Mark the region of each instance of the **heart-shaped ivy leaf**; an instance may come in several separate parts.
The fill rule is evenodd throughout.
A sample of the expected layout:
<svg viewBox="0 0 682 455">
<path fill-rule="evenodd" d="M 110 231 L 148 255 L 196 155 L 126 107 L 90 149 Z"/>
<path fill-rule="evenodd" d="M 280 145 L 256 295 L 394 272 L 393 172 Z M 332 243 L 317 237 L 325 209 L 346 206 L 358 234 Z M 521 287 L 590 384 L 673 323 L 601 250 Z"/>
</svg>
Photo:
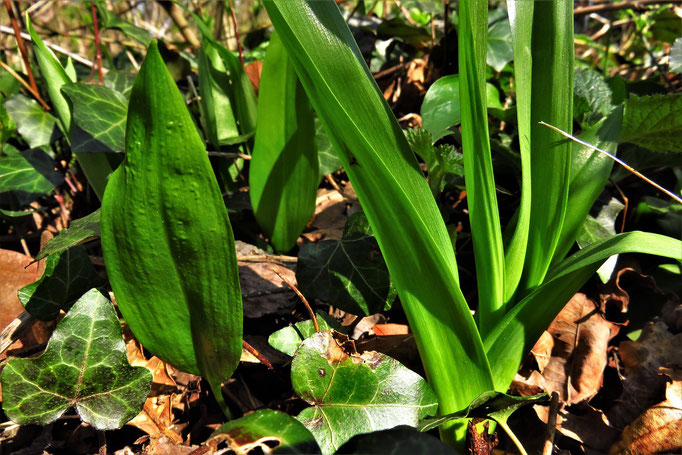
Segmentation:
<svg viewBox="0 0 682 455">
<path fill-rule="evenodd" d="M 269 344 L 274 348 L 290 356 L 293 356 L 303 340 L 309 337 L 315 333 L 315 328 L 312 320 L 305 320 L 294 324 L 293 326 L 285 327 L 271 334 L 268 339 Z M 316 314 L 320 330 L 326 330 L 333 329 L 345 333 L 345 329 L 330 315 L 318 311 Z"/>
<path fill-rule="evenodd" d="M 36 258 L 36 261 L 46 257 L 63 251 L 91 240 L 100 236 L 100 209 L 97 210 L 86 216 L 72 221 L 68 229 L 62 231 L 56 236 L 45 244 Z"/>
<path fill-rule="evenodd" d="M 57 327 L 49 341 L 45 352 L 37 358 L 25 359 L 12 359 L 5 366 L 0 377 L 3 393 L 3 410 L 10 419 L 20 424 L 47 424 L 56 420 L 68 409 L 74 405 L 82 420 L 100 430 L 119 428 L 138 414 L 143 406 L 152 382 L 152 374 L 147 368 L 130 366 L 127 359 L 120 324 L 112 303 L 97 290 L 93 288 L 78 300 Z"/>
<path fill-rule="evenodd" d="M 370 351 L 359 354 L 355 351 L 353 342 L 343 335 L 329 331 L 316 333 L 301 344 L 292 363 L 291 377 L 294 389 L 298 395 L 312 406 L 302 411 L 297 417 L 314 435 L 324 454 L 331 454 L 354 435 L 391 428 L 400 425 L 416 426 L 419 420 L 436 413 L 437 401 L 431 388 L 424 379 L 395 360 L 381 353 Z"/>
<path fill-rule="evenodd" d="M 309 298 L 316 298 L 356 315 L 367 315 L 374 314 L 390 307 L 397 294 L 396 288 L 391 282 L 385 262 L 364 213 L 358 212 L 350 217 L 344 229 L 343 239 L 339 241 L 333 240 L 303 246 L 299 254 L 296 276 L 301 291 Z"/>
<path fill-rule="evenodd" d="M 287 414 L 279 411 L 264 409 L 226 423 L 213 433 L 208 443 L 215 446 L 224 440 L 235 453 L 246 453 L 259 447 L 263 453 L 310 454 L 319 454 L 320 450 L 312 434 L 297 420 Z"/>
</svg>

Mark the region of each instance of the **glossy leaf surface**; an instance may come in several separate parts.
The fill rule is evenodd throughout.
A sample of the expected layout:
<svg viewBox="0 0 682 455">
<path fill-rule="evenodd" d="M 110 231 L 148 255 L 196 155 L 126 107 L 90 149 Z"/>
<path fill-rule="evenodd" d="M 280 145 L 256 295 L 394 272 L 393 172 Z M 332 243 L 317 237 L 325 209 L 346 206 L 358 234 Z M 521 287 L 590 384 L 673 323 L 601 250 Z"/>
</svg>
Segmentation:
<svg viewBox="0 0 682 455">
<path fill-rule="evenodd" d="M 332 240 L 306 245 L 300 250 L 296 274 L 300 289 L 308 298 L 317 299 L 356 315 L 368 315 L 377 313 L 389 308 L 396 296 L 395 286 L 391 283 L 389 274 L 380 250 L 363 213 L 356 213 L 349 218 L 341 240 Z"/>
<path fill-rule="evenodd" d="M 271 334 L 268 339 L 268 343 L 274 348 L 290 356 L 293 356 L 303 340 L 307 339 L 315 333 L 315 328 L 312 320 L 305 320 L 294 324 L 293 326 L 285 327 Z M 345 329 L 333 318 L 329 315 L 318 311 L 316 313 L 317 321 L 321 331 L 333 329 L 340 332 L 345 333 Z"/>
<path fill-rule="evenodd" d="M 242 307 L 233 235 L 224 203 L 203 145 L 181 95 L 169 74 L 153 40 L 133 87 L 126 130 L 126 159 L 110 179 L 102 205 L 101 230 L 105 264 L 120 310 L 136 337 L 150 352 L 179 369 L 206 377 L 213 385 L 228 378 L 235 369 L 241 355 Z"/>
<path fill-rule="evenodd" d="M 437 394 L 442 412 L 454 412 L 465 406 L 475 397 L 492 386 L 489 368 L 474 321 L 459 287 L 456 263 L 450 239 L 436 204 L 415 158 L 396 120 L 373 79 L 351 34 L 334 1 L 315 1 L 277 2 L 269 0 L 263 3 L 290 56 L 312 104 L 319 116 L 352 183 L 379 244 L 391 276 L 395 283 L 425 366 L 428 377 Z M 446 366 L 451 359 L 466 359 L 455 369 Z"/>
<path fill-rule="evenodd" d="M 60 310 L 68 311 L 72 304 L 88 290 L 105 284 L 104 280 L 97 274 L 84 247 L 78 246 L 47 258 L 43 275 L 39 280 L 22 288 L 18 292 L 19 299 L 29 313 L 37 319 L 47 321 L 55 319 L 59 314 Z"/>
<path fill-rule="evenodd" d="M 56 420 L 73 405 L 82 420 L 100 430 L 119 428 L 138 414 L 143 406 L 152 382 L 152 373 L 144 367 L 133 367 L 128 363 L 120 325 L 113 304 L 98 291 L 93 289 L 81 297 L 58 325 L 49 341 L 45 353 L 35 359 L 11 359 L 2 370 L 3 410 L 10 419 L 20 424 L 47 424 Z"/>
<path fill-rule="evenodd" d="M 264 453 L 287 454 L 320 454 L 320 449 L 310 431 L 299 421 L 283 412 L 263 408 L 241 418 L 230 421 L 224 424 L 213 433 L 209 440 L 211 444 L 216 444 L 222 440 L 226 441 L 227 445 L 236 453 L 245 453 L 260 448 Z"/>
<path fill-rule="evenodd" d="M 21 151 L 6 143 L 0 155 L 0 193 L 11 191 L 21 193 L 28 196 L 47 194 L 51 192 L 53 188 L 63 182 L 63 176 L 54 171 L 54 160 L 40 148 Z"/>
<path fill-rule="evenodd" d="M 297 394 L 312 406 L 301 412 L 297 417 L 314 435 L 324 454 L 331 454 L 354 435 L 405 425 L 416 426 L 419 420 L 436 412 L 438 405 L 431 389 L 424 379 L 388 356 L 372 351 L 361 354 L 346 351 L 330 332 L 319 332 L 302 343 L 292 363 L 292 384 Z"/>
<path fill-rule="evenodd" d="M 31 100 L 20 94 L 16 94 L 9 98 L 5 101 L 4 106 L 9 114 L 16 124 L 19 133 L 29 145 L 32 148 L 50 144 L 61 134 L 57 125 L 57 119 L 49 113 L 43 110 L 37 102 Z"/>
<path fill-rule="evenodd" d="M 121 94 L 104 86 L 79 82 L 71 84 L 65 84 L 61 89 L 71 103 L 74 128 L 77 127 L 82 131 L 77 137 L 75 129 L 72 133 L 72 148 L 75 153 L 112 152 L 122 152 L 124 148 L 125 129 L 128 100 Z"/>
<path fill-rule="evenodd" d="M 68 229 L 64 230 L 44 245 L 35 259 L 37 261 L 51 255 L 59 253 L 100 236 L 100 208 L 92 213 L 84 217 L 72 221 Z"/>
<path fill-rule="evenodd" d="M 256 219 L 276 251 L 286 251 L 292 248 L 314 213 L 319 175 L 313 110 L 293 66 L 278 36 L 273 34 L 265 58 L 259 87 L 258 120 L 254 142 L 253 157 L 250 164 L 249 177 L 251 202 Z"/>
</svg>

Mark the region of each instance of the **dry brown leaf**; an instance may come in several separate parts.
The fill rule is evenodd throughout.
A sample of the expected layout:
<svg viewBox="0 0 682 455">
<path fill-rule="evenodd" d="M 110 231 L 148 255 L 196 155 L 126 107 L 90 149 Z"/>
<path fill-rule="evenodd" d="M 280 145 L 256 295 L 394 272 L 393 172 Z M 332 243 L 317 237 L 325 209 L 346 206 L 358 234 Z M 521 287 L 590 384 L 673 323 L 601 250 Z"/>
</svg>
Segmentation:
<svg viewBox="0 0 682 455">
<path fill-rule="evenodd" d="M 646 411 L 624 430 L 621 440 L 610 449 L 610 455 L 621 454 L 633 455 L 638 454 L 647 454 L 678 451 L 682 448 L 682 370 L 670 371 L 666 373 L 671 376 L 672 382 L 667 385 L 666 394 L 666 400 L 650 408 Z"/>
<path fill-rule="evenodd" d="M 644 326 L 638 341 L 625 341 L 620 344 L 618 352 L 623 366 L 623 392 L 615 404 L 608 412 L 609 419 L 617 427 L 622 428 L 629 424 L 645 410 L 662 400 L 664 395 L 667 382 L 666 378 L 660 374 L 660 368 L 679 368 L 682 364 L 682 333 L 675 334 L 671 333 L 667 325 L 660 319 L 656 319 Z"/>
<path fill-rule="evenodd" d="M 147 398 L 142 411 L 132 420 L 128 424 L 136 427 L 148 434 L 151 441 L 158 441 L 164 436 L 170 440 L 173 444 L 181 444 L 183 440 L 182 436 L 173 429 L 172 399 L 172 395 L 164 395 L 160 396 Z"/>
<path fill-rule="evenodd" d="M 246 74 L 250 81 L 256 92 L 258 92 L 259 88 L 259 84 L 261 76 L 263 61 L 254 61 L 247 64 L 244 69 L 245 69 Z"/>
<path fill-rule="evenodd" d="M 609 421 L 602 411 L 594 408 L 586 404 L 569 409 L 564 408 L 560 409 L 557 415 L 556 428 L 563 435 L 582 443 L 591 448 L 605 453 L 617 439 L 621 432 L 609 424 Z M 545 423 L 547 422 L 549 407 L 547 406 L 535 405 L 534 408 L 539 418 Z"/>
<path fill-rule="evenodd" d="M 579 292 L 568 303 L 551 324 L 547 330 L 554 340 L 550 358 L 542 372 L 548 392 L 557 392 L 562 402 L 570 405 L 591 399 L 598 391 L 601 386 L 603 373 L 607 363 L 607 354 L 608 342 L 617 332 L 617 326 L 605 320 L 592 301 Z"/>
<path fill-rule="evenodd" d="M 409 327 L 404 324 L 387 323 L 383 324 L 376 324 L 372 329 L 375 335 L 379 336 L 400 335 L 407 335 L 409 332 Z"/>
</svg>

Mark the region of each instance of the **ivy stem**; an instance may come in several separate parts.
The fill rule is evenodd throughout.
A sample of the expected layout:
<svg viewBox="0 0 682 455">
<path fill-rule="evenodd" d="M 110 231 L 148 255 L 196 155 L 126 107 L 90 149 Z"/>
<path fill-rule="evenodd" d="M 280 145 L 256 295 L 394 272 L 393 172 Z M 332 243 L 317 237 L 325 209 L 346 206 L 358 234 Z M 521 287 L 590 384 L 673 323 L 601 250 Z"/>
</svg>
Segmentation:
<svg viewBox="0 0 682 455">
<path fill-rule="evenodd" d="M 294 284 L 284 277 L 276 270 L 273 268 L 274 273 L 278 276 L 296 293 L 307 309 L 310 315 L 313 322 L 314 328 L 316 332 L 320 332 L 320 329 L 315 313 L 307 300 L 297 288 Z"/>
</svg>

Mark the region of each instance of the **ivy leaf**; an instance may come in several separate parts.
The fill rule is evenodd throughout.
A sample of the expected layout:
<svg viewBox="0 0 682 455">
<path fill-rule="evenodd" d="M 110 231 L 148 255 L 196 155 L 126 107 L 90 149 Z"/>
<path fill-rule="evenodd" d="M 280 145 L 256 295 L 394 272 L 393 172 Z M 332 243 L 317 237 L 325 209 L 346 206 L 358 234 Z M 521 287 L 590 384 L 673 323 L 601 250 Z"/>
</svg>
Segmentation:
<svg viewBox="0 0 682 455">
<path fill-rule="evenodd" d="M 496 21 L 489 27 L 488 34 L 488 39 L 486 61 L 487 64 L 499 72 L 513 59 L 513 52 L 509 19 L 505 18 Z"/>
<path fill-rule="evenodd" d="M 95 238 L 100 236 L 100 208 L 84 217 L 72 221 L 68 229 L 62 231 L 56 236 L 45 244 L 35 259 L 37 261 L 51 255 L 63 252 L 70 248 L 87 242 Z"/>
<path fill-rule="evenodd" d="M 5 101 L 4 105 L 10 115 L 16 124 L 18 132 L 31 148 L 34 148 L 52 143 L 61 133 L 57 125 L 57 119 L 49 113 L 43 110 L 41 106 L 36 102 L 20 94 L 17 94 L 12 96 Z"/>
<path fill-rule="evenodd" d="M 268 343 L 274 348 L 290 356 L 293 356 L 303 340 L 311 336 L 315 333 L 314 325 L 312 320 L 305 320 L 294 324 L 294 326 L 285 327 L 272 333 L 268 339 Z M 345 329 L 330 315 L 317 311 L 317 321 L 321 331 L 333 329 L 342 333 L 346 333 Z"/>
<path fill-rule="evenodd" d="M 19 299 L 29 313 L 38 319 L 48 321 L 55 319 L 61 310 L 67 311 L 72 304 L 87 290 L 104 284 L 102 278 L 96 273 L 87 253 L 83 246 L 77 246 L 46 258 L 45 268 L 42 276 L 39 280 L 24 287 L 18 291 Z"/>
<path fill-rule="evenodd" d="M 128 101 L 123 95 L 109 88 L 99 85 L 78 82 L 63 85 L 61 89 L 70 101 L 72 108 L 72 119 L 73 125 L 79 127 L 72 132 L 72 147 L 75 153 L 90 152 L 122 152 L 124 147 L 125 131 Z"/>
<path fill-rule="evenodd" d="M 26 198 L 50 193 L 54 187 L 63 183 L 63 176 L 54 171 L 54 160 L 42 150 L 38 148 L 22 151 L 6 143 L 0 156 L 0 193 L 11 191 L 18 193 Z"/>
<path fill-rule="evenodd" d="M 143 406 L 152 382 L 152 373 L 144 367 L 131 367 L 127 360 L 120 324 L 112 303 L 93 288 L 78 300 L 57 327 L 49 341 L 45 352 L 37 358 L 8 360 L 0 377 L 3 393 L 3 410 L 10 419 L 20 424 L 47 424 L 55 421 L 68 409 L 74 405 L 82 420 L 100 430 L 119 428 L 138 414 Z"/>
<path fill-rule="evenodd" d="M 679 145 L 682 141 L 682 94 L 673 95 L 657 95 L 641 97 L 633 96 L 624 103 L 623 121 L 620 142 L 627 142 L 635 144 L 653 151 L 665 153 L 679 150 Z"/>
<path fill-rule="evenodd" d="M 0 148 L 16 129 L 16 125 L 14 121 L 7 111 L 4 105 L 0 103 Z"/>
<path fill-rule="evenodd" d="M 148 31 L 138 27 L 122 19 L 115 14 L 107 10 L 106 3 L 102 0 L 97 0 L 94 2 L 100 21 L 100 26 L 103 28 L 110 28 L 119 30 L 131 38 L 135 39 L 146 47 L 149 43 L 151 39 L 151 35 Z"/>
<path fill-rule="evenodd" d="M 335 172 L 340 169 L 342 165 L 335 152 L 328 136 L 319 118 L 315 117 L 315 145 L 318 151 L 319 173 L 320 179 L 326 175 Z"/>
<path fill-rule="evenodd" d="M 419 420 L 435 414 L 438 405 L 434 393 L 424 379 L 395 360 L 381 353 L 370 351 L 359 354 L 355 352 L 353 342 L 343 335 L 332 332 L 319 332 L 302 342 L 292 362 L 291 378 L 294 389 L 299 396 L 311 405 L 296 416 L 314 435 L 324 455 L 332 453 L 348 440 L 357 434 L 386 429 L 401 425 L 416 426 Z"/>
<path fill-rule="evenodd" d="M 121 94 L 128 100 L 135 80 L 135 76 L 125 71 L 120 71 L 110 70 L 104 77 L 104 86 Z"/>
<path fill-rule="evenodd" d="M 316 298 L 350 313 L 367 315 L 374 314 L 390 307 L 396 296 L 397 292 L 390 280 L 389 274 L 375 238 L 363 213 L 359 212 L 350 217 L 347 223 L 341 240 L 324 241 L 318 244 L 306 244 L 299 252 L 296 276 L 302 293 L 310 298 Z"/>
<path fill-rule="evenodd" d="M 576 239 L 578 246 L 582 249 L 597 241 L 616 235 L 615 222 L 618 215 L 624 208 L 623 204 L 615 198 L 611 198 L 607 205 L 601 208 L 596 218 L 588 215 Z M 614 255 L 607 260 L 597 271 L 599 276 L 604 283 L 608 282 L 616 266 L 618 255 Z"/>
<path fill-rule="evenodd" d="M 395 428 L 357 435 L 352 438 L 338 449 L 335 455 L 348 454 L 370 454 L 374 453 L 388 455 L 394 454 L 399 455 L 405 454 L 416 455 L 454 455 L 458 453 L 450 446 L 434 436 L 421 432 L 409 426 L 400 426 Z"/>
<path fill-rule="evenodd" d="M 216 430 L 211 436 L 208 443 L 216 445 L 223 441 L 227 442 L 228 446 L 236 453 L 247 453 L 255 449 L 260 448 L 265 453 L 308 454 L 320 454 L 320 449 L 316 442 L 314 437 L 307 428 L 297 420 L 283 412 L 267 409 L 262 409 L 238 419 L 229 421 Z"/>
<path fill-rule="evenodd" d="M 612 97 L 612 93 L 611 89 L 602 76 L 594 70 L 589 68 L 580 68 L 575 71 L 574 76 L 574 106 L 573 104 L 574 118 L 585 128 L 594 124 L 609 113 L 614 107 L 611 102 Z"/>
<path fill-rule="evenodd" d="M 469 418 L 477 418 L 490 419 L 494 420 L 503 427 L 505 431 L 509 432 L 506 422 L 513 413 L 520 408 L 527 405 L 540 403 L 549 401 L 549 396 L 546 394 L 528 397 L 521 397 L 508 395 L 497 391 L 488 391 L 473 400 L 471 404 L 466 408 L 460 411 L 442 417 L 425 419 L 421 421 L 418 428 L 423 432 L 433 429 L 445 423 L 453 420 Z"/>
</svg>

